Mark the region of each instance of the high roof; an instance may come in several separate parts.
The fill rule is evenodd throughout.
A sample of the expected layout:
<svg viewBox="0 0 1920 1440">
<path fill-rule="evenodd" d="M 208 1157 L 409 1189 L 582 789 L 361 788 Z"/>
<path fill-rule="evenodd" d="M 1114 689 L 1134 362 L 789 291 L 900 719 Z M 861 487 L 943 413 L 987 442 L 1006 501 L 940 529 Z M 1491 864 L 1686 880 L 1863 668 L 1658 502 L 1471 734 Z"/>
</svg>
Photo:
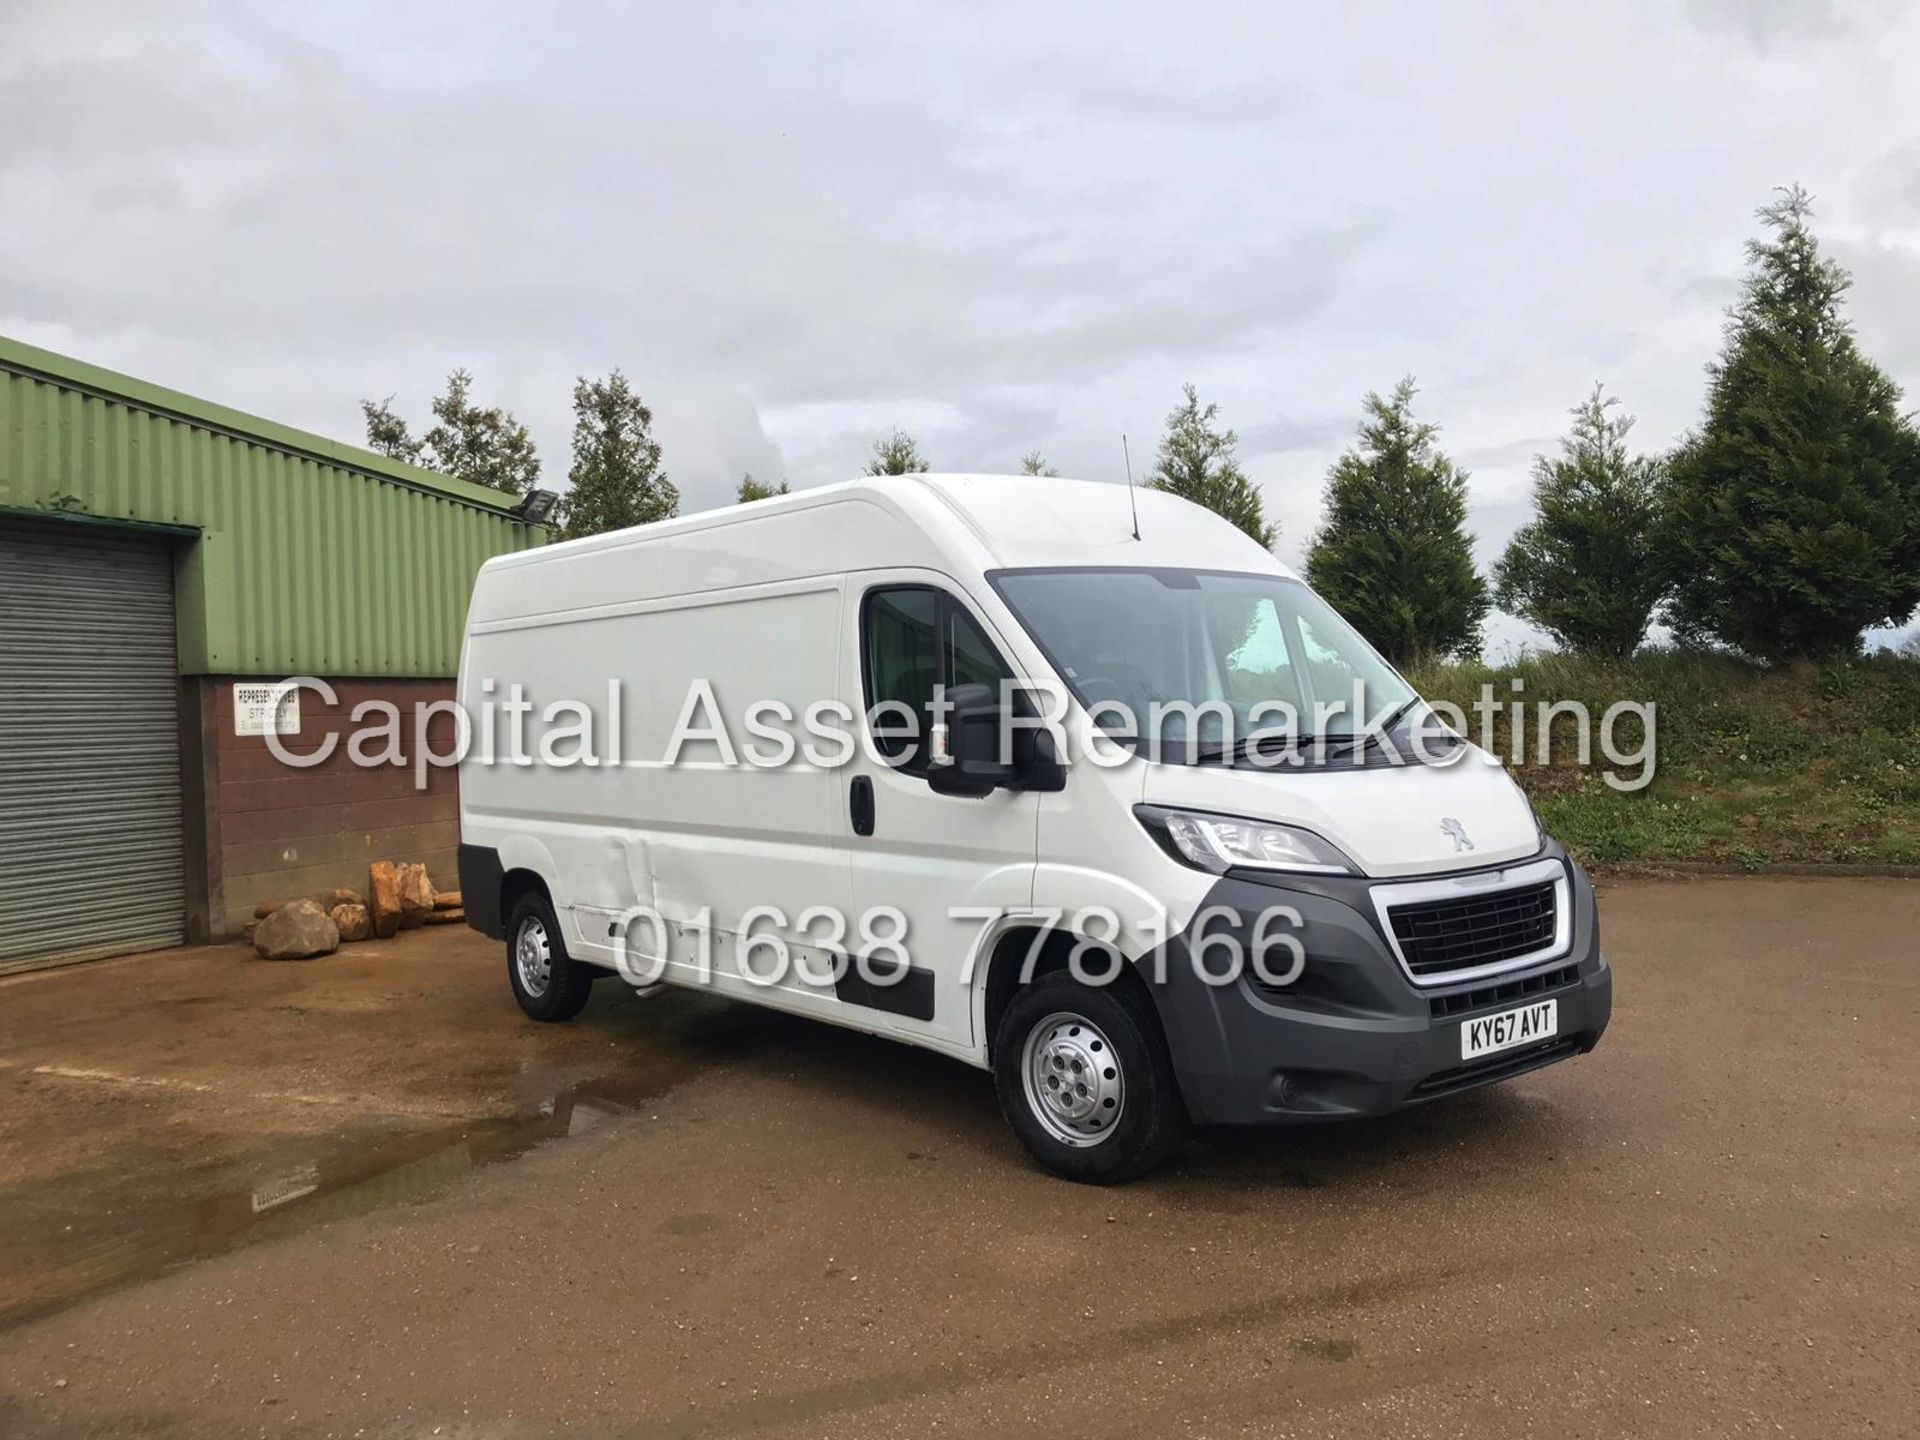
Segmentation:
<svg viewBox="0 0 1920 1440">
<path fill-rule="evenodd" d="M 921 541 L 938 547 L 956 571 L 1051 566 L 1148 566 L 1294 574 L 1254 541 L 1214 513 L 1173 495 L 1140 487 L 1130 499 L 1126 485 L 1055 477 L 919 473 L 900 476 L 862 477 L 503 556 L 489 562 L 489 569 L 544 566 L 675 536 L 688 538 L 752 521 L 794 517 L 828 506 L 862 502 L 892 517 Z M 851 568 L 913 562 L 903 554 L 822 555 L 789 555 L 792 571 Z M 1139 540 L 1134 538 L 1134 505 L 1138 509 Z"/>
<path fill-rule="evenodd" d="M 1000 566 L 1010 568 L 1058 565 L 1109 565 L 1231 569 L 1292 574 L 1259 544 L 1214 513 L 1172 494 L 1136 486 L 1131 497 L 1125 484 L 1064 478 L 975 474 L 924 474 L 870 481 L 874 485 L 899 486 L 903 480 L 929 491 L 972 529 Z M 1139 538 L 1134 535 L 1136 506 Z"/>
</svg>

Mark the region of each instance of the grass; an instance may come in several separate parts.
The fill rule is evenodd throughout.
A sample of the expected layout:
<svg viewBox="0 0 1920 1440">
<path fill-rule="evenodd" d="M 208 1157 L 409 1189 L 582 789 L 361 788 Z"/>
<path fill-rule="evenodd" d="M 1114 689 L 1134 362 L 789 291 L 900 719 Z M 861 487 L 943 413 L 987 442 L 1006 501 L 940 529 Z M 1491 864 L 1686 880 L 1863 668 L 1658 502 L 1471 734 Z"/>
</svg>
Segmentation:
<svg viewBox="0 0 1920 1440">
<path fill-rule="evenodd" d="M 1727 657 L 1656 650 L 1620 663 L 1546 654 L 1503 665 L 1429 665 L 1409 676 L 1430 701 L 1450 701 L 1466 710 L 1470 738 L 1481 743 L 1481 716 L 1471 708 L 1489 684 L 1498 703 L 1492 746 L 1528 792 L 1547 827 L 1585 862 L 1606 869 L 1656 868 L 1663 863 L 1702 863 L 1754 869 L 1779 864 L 1920 866 L 1920 661 L 1885 655 L 1841 661 L 1805 673 L 1763 669 Z M 1624 793 L 1606 784 L 1605 775 L 1637 778 L 1644 766 L 1608 764 L 1599 747 L 1600 715 L 1622 699 L 1654 706 L 1655 777 L 1645 788 Z M 1539 702 L 1582 701 L 1593 718 L 1592 767 L 1579 766 L 1577 722 L 1570 714 L 1555 717 L 1549 763 L 1540 763 L 1536 722 Z M 1615 728 L 1615 753 L 1635 753 L 1643 732 L 1638 720 L 1625 715 Z M 1513 761 L 1512 700 L 1525 701 L 1525 759 Z"/>
</svg>

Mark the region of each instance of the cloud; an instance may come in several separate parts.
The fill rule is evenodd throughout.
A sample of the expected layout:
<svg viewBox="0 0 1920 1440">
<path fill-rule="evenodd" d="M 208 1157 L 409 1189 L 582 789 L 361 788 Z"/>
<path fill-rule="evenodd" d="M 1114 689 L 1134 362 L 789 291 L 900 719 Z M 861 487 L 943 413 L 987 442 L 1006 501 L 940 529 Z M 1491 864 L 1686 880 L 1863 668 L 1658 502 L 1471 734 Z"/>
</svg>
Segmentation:
<svg viewBox="0 0 1920 1440">
<path fill-rule="evenodd" d="M 1806 44 L 1872 37 L 1881 32 L 1898 17 L 1902 8 L 1898 0 L 1687 0 L 1683 10 L 1692 22 L 1714 35 L 1736 37 L 1756 51 L 1766 53 Z"/>
<path fill-rule="evenodd" d="M 1913 318 L 1920 315 L 1920 239 L 1910 242 L 1890 239 L 1829 242 L 1825 250 L 1850 272 L 1853 280 L 1848 309 L 1860 347 L 1866 356 L 1902 384 L 1912 405 L 1920 395 L 1920 331 Z"/>
<path fill-rule="evenodd" d="M 1143 476 L 1183 381 L 1219 402 L 1295 560 L 1317 520 L 1325 470 L 1352 439 L 1362 394 L 1416 373 L 1422 413 L 1471 473 L 1472 525 L 1489 560 L 1524 515 L 1528 465 L 1597 378 L 1642 417 L 1636 440 L 1657 449 L 1694 422 L 1757 203 L 1793 178 L 1822 195 L 1821 232 L 1860 276 L 1852 304 L 1864 346 L 1910 386 L 1920 375 L 1915 247 L 1920 21 L 1902 8 L 1694 3 L 1681 20 L 1629 4 L 1556 11 L 1241 7 L 1191 14 L 1132 0 L 1095 7 L 694 6 L 642 12 L 604 2 L 550 10 L 477 0 L 454 27 L 433 11 L 356 1 L 211 7 L 188 0 L 10 1 L 0 13 L 0 330 L 344 439 L 359 436 L 358 398 L 388 394 L 416 417 L 455 365 L 532 425 L 552 480 L 565 475 L 573 379 L 622 367 L 654 410 L 668 470 L 690 506 L 726 502 L 743 470 L 804 487 L 858 471 L 876 434 L 905 425 L 938 466 L 1007 469 L 1036 446 L 1063 472 L 1120 482 L 1122 433 Z"/>
<path fill-rule="evenodd" d="M 1860 206 L 1869 219 L 1889 225 L 1909 225 L 1920 221 L 1920 145 L 1896 150 L 1880 157 L 1869 169 L 1861 189 Z"/>
</svg>

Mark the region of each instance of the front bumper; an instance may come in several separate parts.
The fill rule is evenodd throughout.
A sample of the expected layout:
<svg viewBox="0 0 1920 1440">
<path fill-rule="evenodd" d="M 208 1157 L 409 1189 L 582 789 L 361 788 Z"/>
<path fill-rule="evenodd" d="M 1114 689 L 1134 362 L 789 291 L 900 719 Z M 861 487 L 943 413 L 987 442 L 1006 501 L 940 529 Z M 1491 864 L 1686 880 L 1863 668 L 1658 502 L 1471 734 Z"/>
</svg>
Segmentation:
<svg viewBox="0 0 1920 1440">
<path fill-rule="evenodd" d="M 1142 968 L 1160 1013 L 1185 1101 L 1194 1121 L 1218 1124 L 1296 1123 L 1375 1115 L 1517 1075 L 1593 1049 L 1611 1018 L 1611 973 L 1602 956 L 1591 883 L 1551 841 L 1545 853 L 1567 865 L 1572 923 L 1567 950 L 1521 969 L 1454 985 L 1416 986 L 1390 950 L 1371 899 L 1372 881 L 1352 878 L 1224 876 L 1197 914 L 1212 914 L 1208 934 L 1231 934 L 1250 954 L 1261 914 L 1278 905 L 1297 911 L 1305 964 L 1297 983 L 1277 992 L 1244 977 L 1222 985 L 1207 984 L 1195 965 L 1193 933 L 1177 936 Z M 1462 1062 L 1461 1022 L 1550 998 L 1557 1002 L 1557 1031 L 1550 1040 Z"/>
</svg>

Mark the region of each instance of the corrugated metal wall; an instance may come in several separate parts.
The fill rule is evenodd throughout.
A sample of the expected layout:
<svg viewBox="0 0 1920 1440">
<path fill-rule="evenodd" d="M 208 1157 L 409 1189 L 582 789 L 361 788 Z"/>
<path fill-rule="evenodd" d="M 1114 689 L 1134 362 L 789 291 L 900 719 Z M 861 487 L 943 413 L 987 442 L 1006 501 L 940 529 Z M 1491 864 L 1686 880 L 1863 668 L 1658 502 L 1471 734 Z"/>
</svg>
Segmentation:
<svg viewBox="0 0 1920 1440">
<path fill-rule="evenodd" d="M 0 507 L 197 527 L 203 538 L 185 548 L 178 572 L 181 671 L 254 675 L 453 676 L 465 611 L 475 572 L 487 557 L 537 544 L 543 535 L 495 506 L 514 503 L 479 489 L 149 387 L 11 342 L 0 342 Z"/>
<path fill-rule="evenodd" d="M 175 668 L 171 559 L 165 542 L 129 540 L 100 526 L 71 526 L 63 533 L 0 520 L 0 971 L 180 944 L 185 914 L 178 706 L 180 683 Z"/>
</svg>

